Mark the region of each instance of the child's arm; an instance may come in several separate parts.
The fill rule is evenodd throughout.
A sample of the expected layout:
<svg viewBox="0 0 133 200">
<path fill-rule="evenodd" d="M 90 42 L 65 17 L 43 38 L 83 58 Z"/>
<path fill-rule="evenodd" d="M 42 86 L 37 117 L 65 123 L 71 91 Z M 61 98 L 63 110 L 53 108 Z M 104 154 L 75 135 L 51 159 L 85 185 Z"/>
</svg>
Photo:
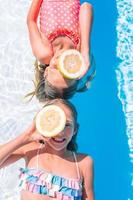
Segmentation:
<svg viewBox="0 0 133 200">
<path fill-rule="evenodd" d="M 91 4 L 90 4 L 87 2 L 86 2 L 82 4 L 80 8 L 79 23 L 80 21 L 80 34 L 81 40 L 80 49 L 81 53 L 84 58 L 85 63 L 86 67 L 86 69 L 83 74 L 82 76 L 84 76 L 88 70 L 90 66 L 91 62 L 90 64 L 90 39 L 92 24 L 93 12 Z"/>
<path fill-rule="evenodd" d="M 87 156 L 84 161 L 83 169 L 82 173 L 83 173 L 84 182 L 83 191 L 83 199 L 86 200 L 94 200 L 93 185 L 93 163 L 92 159 L 88 156 Z"/>
<path fill-rule="evenodd" d="M 90 37 L 92 25 L 92 18 L 93 14 L 92 9 L 91 3 L 90 5 L 88 2 L 86 2 L 82 4 L 80 10 L 80 17 L 79 15 L 80 26 L 81 42 L 81 52 L 84 51 L 86 52 L 87 50 L 89 54 L 90 50 Z"/>
<path fill-rule="evenodd" d="M 49 64 L 51 58 L 53 53 L 52 51 L 52 47 L 50 43 L 46 37 L 41 38 L 41 34 L 39 30 L 37 25 L 37 21 L 39 13 L 42 0 L 33 0 L 33 1 L 29 10 L 27 18 L 27 23 L 29 32 L 29 36 L 32 49 L 34 55 L 41 63 L 45 64 Z"/>
<path fill-rule="evenodd" d="M 40 140 L 45 139 L 40 135 L 35 132 L 35 123 L 33 122 L 31 126 L 23 133 L 16 138 L 9 142 L 3 145 L 0 145 L 0 168 L 2 168 L 12 163 L 13 163 L 22 158 L 25 156 L 25 145 L 31 142 Z"/>
</svg>

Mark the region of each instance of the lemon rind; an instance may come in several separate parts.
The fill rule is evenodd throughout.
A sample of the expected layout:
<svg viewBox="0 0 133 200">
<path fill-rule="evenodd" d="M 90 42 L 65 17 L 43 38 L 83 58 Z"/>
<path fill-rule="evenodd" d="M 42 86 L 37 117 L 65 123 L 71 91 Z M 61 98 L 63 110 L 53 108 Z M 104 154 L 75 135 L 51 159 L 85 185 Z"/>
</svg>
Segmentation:
<svg viewBox="0 0 133 200">
<path fill-rule="evenodd" d="M 65 77 L 69 79 L 75 79 L 80 77 L 84 71 L 85 69 L 85 65 L 84 60 L 80 52 L 76 50 L 65 50 L 67 51 L 63 52 L 59 59 L 58 63 L 58 67 L 60 71 L 63 75 Z M 70 54 L 74 54 L 79 56 L 79 60 L 80 59 L 82 64 L 79 71 L 75 73 L 71 74 L 67 72 L 68 71 L 64 69 L 64 64 L 63 64 L 65 56 L 68 55 L 72 55 Z"/>
<path fill-rule="evenodd" d="M 59 107 L 55 105 L 50 105 L 45 107 L 37 114 L 36 119 L 36 127 L 39 133 L 44 136 L 47 137 L 51 137 L 55 136 L 61 132 L 64 128 L 66 123 L 66 116 L 63 110 Z M 51 109 L 55 109 L 54 110 L 59 112 L 60 114 L 61 119 L 61 123 L 56 127 L 58 128 L 56 128 L 52 131 L 50 132 L 42 129 L 44 128 L 41 128 L 40 123 L 40 118 L 43 117 L 44 113 L 45 112 L 51 110 Z"/>
</svg>

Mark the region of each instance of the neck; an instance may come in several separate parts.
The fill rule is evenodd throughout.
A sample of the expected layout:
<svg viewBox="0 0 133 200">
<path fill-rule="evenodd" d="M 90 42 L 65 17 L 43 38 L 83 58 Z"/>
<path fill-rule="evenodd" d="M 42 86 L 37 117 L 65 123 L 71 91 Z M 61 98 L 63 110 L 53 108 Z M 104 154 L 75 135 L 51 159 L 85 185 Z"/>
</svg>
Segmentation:
<svg viewBox="0 0 133 200">
<path fill-rule="evenodd" d="M 61 157 L 66 157 L 69 153 L 70 152 L 66 149 L 68 148 L 66 148 L 59 150 L 54 149 L 50 146 L 47 144 L 45 146 L 45 152 L 47 152 L 47 153 Z"/>
</svg>

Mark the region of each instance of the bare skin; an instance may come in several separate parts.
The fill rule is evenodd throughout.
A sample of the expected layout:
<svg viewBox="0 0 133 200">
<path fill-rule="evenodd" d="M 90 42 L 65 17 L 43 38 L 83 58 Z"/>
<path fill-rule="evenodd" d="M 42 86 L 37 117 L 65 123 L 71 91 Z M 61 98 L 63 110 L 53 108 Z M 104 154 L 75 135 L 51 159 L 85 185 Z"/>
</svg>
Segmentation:
<svg viewBox="0 0 133 200">
<path fill-rule="evenodd" d="M 58 63 L 58 59 L 62 52 L 69 49 L 73 49 L 74 47 L 73 43 L 72 42 L 68 37 L 64 36 L 65 37 L 60 37 L 56 38 L 53 42 L 53 49 L 54 55 L 50 61 L 50 63 L 48 67 L 46 69 L 44 73 L 44 76 L 47 76 L 47 80 L 53 85 L 56 87 L 58 87 L 60 89 L 66 88 L 70 86 L 75 83 L 76 80 L 72 80 L 64 78 L 58 69 L 57 67 Z"/>
<path fill-rule="evenodd" d="M 53 40 L 52 45 L 47 38 L 43 35 L 40 32 L 37 25 L 37 21 L 42 0 L 33 0 L 28 14 L 27 21 L 28 28 L 29 32 L 29 36 L 32 49 L 34 56 L 42 63 L 49 64 L 50 66 L 48 67 L 53 67 L 53 64 L 57 71 L 56 60 L 59 55 L 64 51 L 68 49 L 73 49 L 75 48 L 73 43 L 70 38 L 69 38 L 65 36 L 59 37 L 54 41 Z M 80 27 L 79 26 L 80 39 L 80 43 L 76 49 L 80 51 L 84 58 L 86 67 L 85 71 L 83 73 L 80 78 L 81 78 L 85 75 L 88 70 L 90 66 L 89 54 L 90 52 L 90 40 L 92 21 L 92 7 L 89 3 L 85 2 L 80 7 L 79 21 Z M 55 71 L 56 78 L 55 79 L 51 81 L 51 78 L 47 77 L 47 80 L 58 89 L 59 85 L 64 85 L 61 87 L 69 87 L 69 84 L 63 84 L 66 82 L 66 81 L 62 74 L 58 71 L 58 73 Z M 69 83 L 73 84 L 71 81 L 67 81 L 72 83 Z M 49 70 L 49 74 L 51 73 Z M 52 63 L 51 61 L 52 58 Z"/>
<path fill-rule="evenodd" d="M 75 134 L 75 129 L 72 116 L 71 111 L 67 106 L 59 102 L 58 101 L 57 105 L 61 107 L 64 111 L 66 115 L 67 119 L 67 125 L 63 131 L 55 138 L 50 138 L 49 140 L 41 136 L 38 132 L 37 132 L 34 121 L 31 125 L 26 131 L 13 140 L 7 143 L 8 144 L 1 145 L 0 150 L 0 166 L 1 168 L 10 164 L 20 159 L 20 158 L 24 158 L 26 162 L 26 167 L 31 168 L 36 168 L 36 159 L 37 151 L 40 145 L 39 141 L 41 140 L 45 141 L 45 147 L 42 148 L 39 154 L 39 168 L 44 169 L 57 175 L 68 178 L 77 178 L 77 172 L 76 167 L 72 153 L 72 152 L 67 150 L 67 145 L 71 139 L 73 134 Z M 83 191 L 83 195 L 82 200 L 94 200 L 93 189 L 93 163 L 92 159 L 88 156 L 84 154 L 77 154 L 78 165 L 80 172 L 80 177 L 84 179 Z M 21 190 L 21 200 L 44 200 L 51 199 L 53 200 L 57 198 L 50 198 L 50 197 L 32 193 L 27 191 Z M 60 143 L 56 142 L 57 138 L 61 138 L 66 139 Z"/>
</svg>

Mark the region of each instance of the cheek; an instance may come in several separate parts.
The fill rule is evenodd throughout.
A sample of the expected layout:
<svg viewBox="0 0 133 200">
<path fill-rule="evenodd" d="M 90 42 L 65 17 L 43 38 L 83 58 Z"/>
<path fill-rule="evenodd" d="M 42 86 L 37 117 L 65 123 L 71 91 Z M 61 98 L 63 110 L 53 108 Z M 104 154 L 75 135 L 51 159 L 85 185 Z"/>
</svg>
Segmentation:
<svg viewBox="0 0 133 200">
<path fill-rule="evenodd" d="M 60 72 L 56 69 L 52 68 L 54 69 L 51 68 L 51 70 L 50 68 L 47 76 L 47 80 L 53 85 L 58 88 L 62 89 L 63 88 L 67 88 L 68 86 L 64 78 Z"/>
<path fill-rule="evenodd" d="M 74 128 L 67 128 L 69 127 L 65 128 L 65 133 L 67 138 L 70 139 L 71 139 L 74 133 Z"/>
<path fill-rule="evenodd" d="M 51 82 L 51 79 L 53 83 L 57 81 L 59 77 L 58 76 L 57 70 L 50 68 L 49 67 L 47 78 L 48 81 Z"/>
<path fill-rule="evenodd" d="M 53 77 L 54 78 L 55 77 L 56 78 L 60 78 L 61 76 L 60 72 L 58 71 L 59 70 L 53 67 L 50 67 L 49 70 L 49 75 Z"/>
</svg>

